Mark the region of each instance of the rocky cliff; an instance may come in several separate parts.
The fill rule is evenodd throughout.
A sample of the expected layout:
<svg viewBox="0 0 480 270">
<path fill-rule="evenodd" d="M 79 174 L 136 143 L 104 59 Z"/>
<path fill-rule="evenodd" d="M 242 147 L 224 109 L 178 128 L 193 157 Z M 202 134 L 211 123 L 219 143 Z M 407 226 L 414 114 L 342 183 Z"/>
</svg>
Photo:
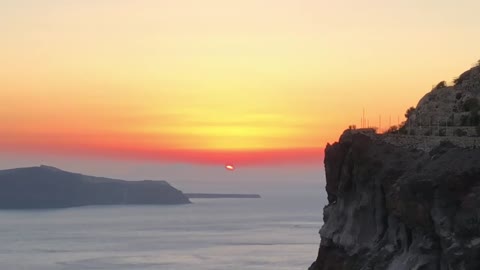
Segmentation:
<svg viewBox="0 0 480 270">
<path fill-rule="evenodd" d="M 58 208 L 91 205 L 126 204 L 183 204 L 190 203 L 189 199 L 181 192 L 164 181 L 127 181 L 98 177 L 88 176 L 76 173 L 67 172 L 53 167 L 45 166 L 14 169 L 0 171 L 0 209 Z"/>
<path fill-rule="evenodd" d="M 421 135 L 462 136 L 480 136 L 480 61 L 478 65 L 464 72 L 455 79 L 453 85 L 448 86 L 445 82 L 441 82 L 422 98 L 420 100 L 407 121 L 406 126 L 409 130 L 411 134 Z"/>
<path fill-rule="evenodd" d="M 318 257 L 309 270 L 374 270 L 415 270 L 480 269 L 480 149 L 472 149 L 458 148 L 448 143 L 443 143 L 429 152 L 397 146 L 358 132 L 346 131 L 336 143 L 327 146 L 325 153 L 326 190 L 328 194 L 328 204 L 324 209 L 324 224 L 320 231 L 321 241 Z"/>
</svg>

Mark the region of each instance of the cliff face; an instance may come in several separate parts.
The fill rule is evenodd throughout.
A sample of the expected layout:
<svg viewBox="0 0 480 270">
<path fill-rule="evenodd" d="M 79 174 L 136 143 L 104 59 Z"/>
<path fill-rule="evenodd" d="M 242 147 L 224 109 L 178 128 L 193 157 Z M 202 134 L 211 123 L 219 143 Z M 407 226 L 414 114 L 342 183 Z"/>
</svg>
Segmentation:
<svg viewBox="0 0 480 270">
<path fill-rule="evenodd" d="M 126 204 L 183 204 L 190 203 L 189 199 L 181 192 L 164 181 L 127 181 L 89 176 L 64 171 L 48 166 L 35 167 L 6 170 L 0 171 L 0 209 L 58 208 L 91 205 Z"/>
<path fill-rule="evenodd" d="M 428 152 L 399 147 L 363 134 L 346 131 L 337 143 L 327 146 L 325 153 L 325 168 L 327 183 L 326 187 L 329 203 L 324 209 L 324 224 L 320 231 L 321 241 L 318 257 L 309 270 L 365 270 L 369 269 L 406 270 L 415 270 L 480 269 L 480 149 L 461 149 L 445 143 Z"/>
</svg>

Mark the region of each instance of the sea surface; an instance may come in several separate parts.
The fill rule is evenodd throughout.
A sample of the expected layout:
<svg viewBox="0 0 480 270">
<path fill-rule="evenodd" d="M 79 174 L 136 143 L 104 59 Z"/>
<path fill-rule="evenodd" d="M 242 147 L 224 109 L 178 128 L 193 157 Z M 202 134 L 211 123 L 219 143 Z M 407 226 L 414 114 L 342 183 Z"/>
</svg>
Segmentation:
<svg viewBox="0 0 480 270">
<path fill-rule="evenodd" d="M 322 199 L 314 196 L 287 196 L 271 194 L 260 199 L 196 199 L 192 205 L 160 206 L 95 206 L 54 210 L 0 211 L 0 270 L 80 270 L 97 269 L 120 270 L 193 270 L 282 270 L 307 269 L 316 257 L 319 241 L 318 231 L 321 225 L 322 213 Z"/>
</svg>

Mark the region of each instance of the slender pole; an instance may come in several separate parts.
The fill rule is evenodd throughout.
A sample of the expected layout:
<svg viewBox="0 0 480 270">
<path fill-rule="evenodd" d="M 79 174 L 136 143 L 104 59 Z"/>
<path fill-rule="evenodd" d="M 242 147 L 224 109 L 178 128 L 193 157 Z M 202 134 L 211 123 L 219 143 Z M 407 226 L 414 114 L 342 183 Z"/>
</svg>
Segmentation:
<svg viewBox="0 0 480 270">
<path fill-rule="evenodd" d="M 397 130 L 397 134 L 401 133 L 400 132 L 399 117 L 397 114 L 397 125 L 398 129 Z"/>
<path fill-rule="evenodd" d="M 381 129 L 381 115 L 379 115 L 379 127 L 378 128 L 380 133 Z"/>
<path fill-rule="evenodd" d="M 363 128 L 365 128 L 365 110 L 363 107 Z"/>
</svg>

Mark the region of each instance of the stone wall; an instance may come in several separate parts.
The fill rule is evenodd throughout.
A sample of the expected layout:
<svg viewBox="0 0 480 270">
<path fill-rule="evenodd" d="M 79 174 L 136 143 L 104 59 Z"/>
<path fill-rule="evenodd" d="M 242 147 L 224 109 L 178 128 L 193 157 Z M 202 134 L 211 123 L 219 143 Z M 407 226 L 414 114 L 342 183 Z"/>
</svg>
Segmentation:
<svg viewBox="0 0 480 270">
<path fill-rule="evenodd" d="M 363 134 L 374 140 L 380 140 L 390 144 L 407 148 L 423 150 L 424 151 L 430 151 L 444 141 L 447 141 L 461 148 L 480 148 L 480 137 L 454 136 L 453 128 L 465 128 L 465 132 L 471 133 L 477 130 L 473 127 L 447 127 L 453 129 L 447 132 L 448 136 L 440 136 L 406 135 L 387 133 L 389 134 L 377 134 L 374 129 L 353 129 L 345 131 L 344 136 L 348 136 L 352 134 Z"/>
<path fill-rule="evenodd" d="M 473 126 L 453 126 L 438 125 L 434 126 L 416 126 L 411 128 L 406 126 L 406 131 L 411 133 L 411 135 L 430 136 L 430 135 L 437 136 L 441 135 L 446 136 L 458 137 L 459 134 L 466 137 L 474 137 L 478 136 L 477 128 Z"/>
<path fill-rule="evenodd" d="M 408 148 L 419 149 L 425 151 L 429 151 L 440 144 L 443 141 L 447 141 L 459 147 L 464 148 L 476 148 L 480 146 L 480 137 L 468 137 L 446 136 L 419 136 L 421 135 L 414 136 L 391 134 L 381 134 L 377 138 L 394 145 Z"/>
</svg>

